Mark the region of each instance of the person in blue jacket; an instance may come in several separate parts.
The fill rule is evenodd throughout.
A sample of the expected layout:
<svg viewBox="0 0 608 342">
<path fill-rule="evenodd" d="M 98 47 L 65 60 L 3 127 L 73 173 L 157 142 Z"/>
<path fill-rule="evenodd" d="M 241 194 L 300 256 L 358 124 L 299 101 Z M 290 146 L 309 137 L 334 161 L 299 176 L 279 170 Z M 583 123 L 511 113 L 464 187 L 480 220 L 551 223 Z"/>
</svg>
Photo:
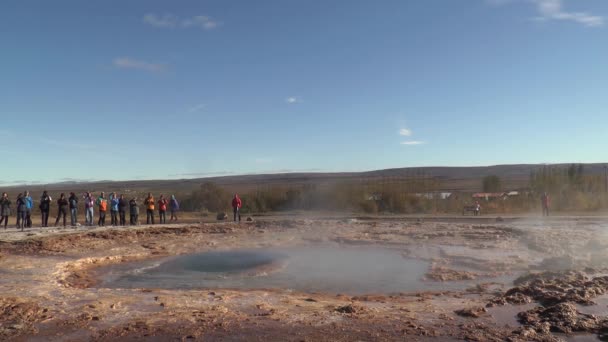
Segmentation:
<svg viewBox="0 0 608 342">
<path fill-rule="evenodd" d="M 171 196 L 170 204 L 171 216 L 170 221 L 176 221 L 178 220 L 177 213 L 179 210 L 179 203 L 174 195 Z"/>
<path fill-rule="evenodd" d="M 111 220 L 111 224 L 114 226 L 118 226 L 119 223 L 118 218 L 119 207 L 120 201 L 115 192 L 112 192 L 110 196 L 110 200 Z"/>
<path fill-rule="evenodd" d="M 26 203 L 26 212 L 25 225 L 28 229 L 32 227 L 32 223 L 31 216 L 34 202 L 28 190 L 24 192 L 25 194 L 24 199 Z"/>
</svg>

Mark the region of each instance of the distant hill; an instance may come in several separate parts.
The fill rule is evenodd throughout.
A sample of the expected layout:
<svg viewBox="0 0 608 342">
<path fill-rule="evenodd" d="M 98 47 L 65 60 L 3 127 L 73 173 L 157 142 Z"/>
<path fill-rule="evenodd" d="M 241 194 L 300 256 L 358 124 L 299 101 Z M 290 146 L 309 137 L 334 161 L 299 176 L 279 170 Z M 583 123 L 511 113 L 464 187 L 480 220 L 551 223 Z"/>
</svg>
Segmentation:
<svg viewBox="0 0 608 342">
<path fill-rule="evenodd" d="M 12 193 L 26 188 L 35 193 L 46 189 L 53 192 L 68 192 L 73 191 L 78 193 L 88 190 L 97 192 L 102 191 L 136 192 L 173 193 L 183 193 L 190 192 L 204 182 L 213 182 L 231 191 L 245 192 L 254 189 L 262 189 L 277 186 L 303 186 L 308 185 L 331 184 L 342 182 L 374 182 L 416 177 L 434 178 L 440 180 L 440 190 L 449 191 L 479 191 L 481 187 L 481 179 L 488 175 L 496 175 L 501 178 L 505 187 L 509 189 L 523 188 L 527 186 L 529 178 L 531 172 L 541 169 L 548 165 L 542 164 L 518 164 L 513 165 L 478 166 L 472 167 L 425 167 L 389 169 L 363 172 L 323 173 L 302 173 L 260 174 L 214 177 L 206 178 L 171 180 L 113 181 L 101 181 L 88 183 L 66 182 L 53 184 L 12 187 L 6 187 L 7 191 Z M 605 164 L 584 164 L 585 174 L 603 174 L 605 170 Z M 571 164 L 552 164 L 553 167 L 566 167 Z"/>
</svg>

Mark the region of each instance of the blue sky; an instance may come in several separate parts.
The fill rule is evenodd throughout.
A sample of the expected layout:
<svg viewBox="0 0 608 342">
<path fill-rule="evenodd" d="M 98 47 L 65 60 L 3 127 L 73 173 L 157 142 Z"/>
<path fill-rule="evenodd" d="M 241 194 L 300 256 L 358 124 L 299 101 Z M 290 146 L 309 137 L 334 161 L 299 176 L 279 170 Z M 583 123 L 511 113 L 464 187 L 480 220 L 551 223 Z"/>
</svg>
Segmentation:
<svg viewBox="0 0 608 342">
<path fill-rule="evenodd" d="M 428 0 L 420 1 L 284 0 L 80 1 L 6 0 L 0 4 L 0 127 L 1 184 L 69 180 L 184 178 L 212 175 L 291 171 L 353 171 L 400 167 L 440 165 L 484 165 L 510 163 L 605 162 L 608 72 L 608 0 Z"/>
</svg>

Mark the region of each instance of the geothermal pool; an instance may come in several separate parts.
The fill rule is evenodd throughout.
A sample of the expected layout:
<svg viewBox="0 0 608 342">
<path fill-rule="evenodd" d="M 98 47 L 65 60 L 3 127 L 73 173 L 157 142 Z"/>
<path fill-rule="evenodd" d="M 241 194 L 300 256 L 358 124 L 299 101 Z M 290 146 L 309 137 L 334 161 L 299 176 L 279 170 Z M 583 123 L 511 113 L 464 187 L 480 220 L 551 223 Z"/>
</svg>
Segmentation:
<svg viewBox="0 0 608 342">
<path fill-rule="evenodd" d="M 98 287 L 115 288 L 211 289 L 288 289 L 307 292 L 326 292 L 352 294 L 371 293 L 392 293 L 425 290 L 438 285 L 422 280 L 430 265 L 427 261 L 403 257 L 400 251 L 382 248 L 358 247 L 316 246 L 318 247 L 277 248 L 262 250 L 246 250 L 216 251 L 106 267 L 97 272 L 102 283 Z"/>
</svg>

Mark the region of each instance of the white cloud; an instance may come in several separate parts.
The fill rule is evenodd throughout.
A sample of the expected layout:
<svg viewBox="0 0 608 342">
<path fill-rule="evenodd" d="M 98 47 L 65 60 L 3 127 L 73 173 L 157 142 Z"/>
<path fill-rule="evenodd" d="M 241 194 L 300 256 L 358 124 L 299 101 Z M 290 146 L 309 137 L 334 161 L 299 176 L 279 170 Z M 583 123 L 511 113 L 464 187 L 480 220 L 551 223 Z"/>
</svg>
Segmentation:
<svg viewBox="0 0 608 342">
<path fill-rule="evenodd" d="M 290 96 L 292 97 L 287 97 L 285 100 L 286 103 L 291 104 L 299 103 L 303 102 L 300 97 L 294 96 Z"/>
<path fill-rule="evenodd" d="M 592 14 L 588 12 L 571 12 L 564 10 L 564 0 L 519 0 L 521 1 L 525 1 L 533 4 L 536 8 L 538 12 L 538 16 L 533 19 L 537 21 L 562 20 L 570 21 L 578 23 L 588 27 L 599 27 L 604 25 L 605 21 L 604 17 Z M 486 0 L 486 3 L 493 5 L 503 5 L 515 2 L 518 0 Z"/>
<path fill-rule="evenodd" d="M 203 110 L 206 108 L 206 104 L 202 103 L 200 103 L 188 109 L 189 112 L 195 112 Z"/>
<path fill-rule="evenodd" d="M 168 14 L 158 15 L 151 13 L 147 13 L 149 14 L 144 15 L 143 22 L 152 26 L 163 28 L 171 28 L 177 26 L 179 19 L 178 17 L 172 14 Z"/>
<path fill-rule="evenodd" d="M 140 60 L 133 59 L 128 57 L 121 57 L 114 59 L 113 64 L 116 68 L 132 69 L 136 69 L 151 72 L 161 72 L 166 70 L 166 66 L 162 64 L 152 63 Z"/>
<path fill-rule="evenodd" d="M 182 27 L 198 27 L 207 30 L 216 29 L 219 25 L 219 23 L 208 16 L 193 16 L 195 17 L 183 19 L 181 22 Z"/>
<path fill-rule="evenodd" d="M 208 16 L 201 15 L 185 18 L 180 18 L 179 16 L 169 13 L 159 15 L 152 13 L 146 13 L 143 18 L 143 22 L 149 25 L 160 28 L 175 28 L 179 27 L 184 28 L 200 28 L 206 30 L 211 30 L 216 28 L 222 24 Z"/>
<path fill-rule="evenodd" d="M 567 20 L 576 22 L 589 27 L 596 27 L 604 25 L 604 17 L 593 15 L 587 12 L 568 12 L 563 10 L 563 5 L 562 0 L 534 0 L 537 6 L 540 17 L 536 19 L 545 20 Z"/>
<path fill-rule="evenodd" d="M 399 130 L 399 135 L 402 136 L 410 136 L 412 135 L 412 131 L 410 129 L 406 128 L 403 128 Z"/>
<path fill-rule="evenodd" d="M 426 142 L 422 141 L 405 141 L 400 143 L 402 144 L 400 145 L 404 145 L 413 146 L 426 144 Z"/>
</svg>

